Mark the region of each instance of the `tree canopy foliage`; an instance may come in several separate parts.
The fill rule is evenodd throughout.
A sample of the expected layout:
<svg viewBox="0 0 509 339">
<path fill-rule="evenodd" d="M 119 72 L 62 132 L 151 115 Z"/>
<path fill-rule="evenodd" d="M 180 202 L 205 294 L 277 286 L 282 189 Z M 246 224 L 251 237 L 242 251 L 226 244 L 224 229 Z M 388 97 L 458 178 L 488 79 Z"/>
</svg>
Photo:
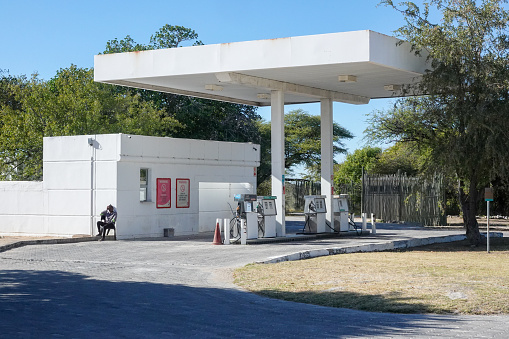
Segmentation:
<svg viewBox="0 0 509 339">
<path fill-rule="evenodd" d="M 0 178 L 15 180 L 38 180 L 42 178 L 42 138 L 46 136 L 110 133 L 124 133 L 212 140 L 248 142 L 260 142 L 260 133 L 257 122 L 261 119 L 254 107 L 193 98 L 183 96 L 95 83 L 92 69 L 83 69 L 72 65 L 68 68 L 62 69 L 49 81 L 40 80 L 36 75 L 29 78 L 25 76 L 14 77 L 4 73 L 0 75 Z M 107 42 L 105 53 L 117 53 L 162 48 L 175 48 L 184 44 L 201 45 L 197 33 L 189 28 L 178 26 L 165 25 L 150 38 L 150 43 L 146 45 L 135 42 L 129 35 L 120 40 L 114 39 Z"/>
<path fill-rule="evenodd" d="M 175 129 L 180 125 L 176 120 L 162 116 L 162 112 L 148 102 L 144 102 L 136 95 L 119 95 L 112 90 L 112 86 L 98 84 L 93 81 L 93 70 L 84 69 L 73 66 L 59 70 L 54 78 L 48 81 L 40 80 L 36 74 L 29 79 L 24 76 L 14 77 L 4 75 L 0 80 L 0 175 L 1 179 L 24 180 L 40 180 L 42 176 L 42 147 L 43 137 L 69 135 L 112 133 L 124 132 L 134 134 L 157 135 L 164 129 Z"/>
<path fill-rule="evenodd" d="M 484 188 L 497 178 L 507 178 L 509 173 L 509 154 L 507 150 L 509 131 L 509 68 L 508 60 L 509 44 L 508 27 L 509 13 L 501 6 L 506 1 L 496 0 L 435 0 L 424 2 L 423 10 L 410 1 L 399 6 L 389 0 L 381 2 L 401 12 L 407 23 L 397 31 L 402 38 L 410 42 L 416 55 L 424 55 L 424 51 L 428 52 L 431 67 L 418 86 L 408 88 L 426 96 L 401 99 L 388 111 L 375 113 L 371 120 L 373 127 L 370 132 L 377 139 L 412 143 L 428 149 L 427 167 L 435 166 L 454 174 L 458 179 L 458 192 L 468 237 L 472 244 L 480 244 L 480 234 L 475 216 Z M 434 7 L 441 13 L 441 22 L 431 23 L 430 12 Z"/>
<path fill-rule="evenodd" d="M 307 171 L 309 176 L 315 178 L 320 176 L 321 148 L 321 141 L 320 116 L 316 115 L 312 115 L 302 109 L 298 109 L 287 112 L 284 119 L 285 143 L 284 151 L 285 155 L 285 166 L 287 173 L 291 173 L 296 166 L 304 166 Z M 271 159 L 270 152 L 271 127 L 270 122 L 260 122 L 259 128 L 262 138 L 261 145 L 262 149 L 261 158 L 261 165 L 258 172 L 260 183 L 268 179 L 271 173 L 270 160 Z M 333 155 L 347 152 L 342 140 L 353 138 L 352 133 L 335 122 L 333 125 Z"/>
<path fill-rule="evenodd" d="M 364 148 L 355 150 L 354 152 L 347 155 L 344 162 L 335 166 L 334 179 L 335 186 L 338 187 L 342 184 L 348 184 L 353 183 L 358 185 L 361 181 L 363 169 L 369 172 L 373 172 L 382 154 L 382 149 L 378 147 L 364 147 Z"/>
<path fill-rule="evenodd" d="M 319 166 L 321 157 L 321 119 L 319 115 L 312 115 L 301 109 L 289 111 L 285 116 L 285 167 L 289 169 L 297 165 L 303 165 L 308 169 Z M 333 127 L 333 154 L 346 153 L 345 147 L 341 140 L 354 138 L 351 132 L 334 122 Z"/>
<path fill-rule="evenodd" d="M 334 179 L 335 185 L 339 187 L 342 184 L 361 184 L 362 174 L 363 168 L 365 173 L 372 174 L 388 175 L 400 173 L 404 173 L 412 176 L 421 173 L 420 169 L 425 158 L 418 150 L 411 147 L 406 143 L 398 142 L 384 151 L 379 147 L 375 147 L 367 146 L 347 155 L 344 162 L 335 165 L 334 172 Z"/>
</svg>

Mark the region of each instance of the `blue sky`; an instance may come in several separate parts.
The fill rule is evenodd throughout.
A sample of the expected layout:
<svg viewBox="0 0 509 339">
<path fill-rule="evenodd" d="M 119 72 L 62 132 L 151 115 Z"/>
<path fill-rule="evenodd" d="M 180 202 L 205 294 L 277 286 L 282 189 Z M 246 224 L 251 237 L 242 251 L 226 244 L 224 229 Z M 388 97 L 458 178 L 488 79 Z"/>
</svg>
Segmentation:
<svg viewBox="0 0 509 339">
<path fill-rule="evenodd" d="M 154 1 L 110 0 L 66 0 L 0 0 L 0 69 L 9 71 L 11 75 L 31 74 L 37 72 L 43 80 L 52 78 L 58 69 L 68 67 L 72 64 L 87 68 L 93 67 L 93 56 L 104 50 L 107 41 L 129 35 L 137 42 L 148 43 L 151 35 L 165 24 L 179 25 L 194 29 L 205 44 L 222 43 L 368 29 L 390 35 L 404 23 L 402 16 L 394 10 L 381 6 L 377 7 L 379 0 L 291 0 L 179 0 Z M 350 152 L 363 146 L 363 132 L 366 127 L 366 115 L 374 110 L 389 107 L 391 100 L 374 100 L 368 105 L 357 106 L 334 103 L 334 120 L 355 134 L 356 138 L 346 143 Z M 285 106 L 286 111 L 301 108 L 313 114 L 319 114 L 319 104 Z M 270 116 L 270 108 L 263 108 L 258 111 L 267 121 Z M 335 159 L 341 161 L 343 156 Z"/>
</svg>

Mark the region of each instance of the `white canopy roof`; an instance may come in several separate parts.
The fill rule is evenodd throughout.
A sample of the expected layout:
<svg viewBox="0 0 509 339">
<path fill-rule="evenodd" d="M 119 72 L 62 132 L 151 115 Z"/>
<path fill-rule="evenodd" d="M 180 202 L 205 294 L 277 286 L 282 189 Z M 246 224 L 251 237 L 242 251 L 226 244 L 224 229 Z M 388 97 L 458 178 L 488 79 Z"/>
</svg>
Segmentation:
<svg viewBox="0 0 509 339">
<path fill-rule="evenodd" d="M 285 93 L 284 100 L 286 104 L 317 102 L 322 98 L 330 98 L 335 101 L 357 104 L 367 104 L 370 99 L 398 96 L 398 86 L 417 82 L 427 67 L 426 58 L 416 56 L 411 52 L 409 43 L 398 44 L 398 39 L 371 31 L 360 31 L 243 42 L 197 46 L 103 55 L 95 55 L 95 81 L 107 83 L 257 106 L 269 106 L 271 90 L 281 90 Z"/>
</svg>

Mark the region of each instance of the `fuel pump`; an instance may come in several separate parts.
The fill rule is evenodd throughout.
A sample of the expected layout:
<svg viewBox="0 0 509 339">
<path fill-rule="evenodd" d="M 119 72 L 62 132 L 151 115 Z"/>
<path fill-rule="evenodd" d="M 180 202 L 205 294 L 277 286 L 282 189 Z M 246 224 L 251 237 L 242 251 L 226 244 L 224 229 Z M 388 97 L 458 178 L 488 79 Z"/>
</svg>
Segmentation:
<svg viewBox="0 0 509 339">
<path fill-rule="evenodd" d="M 234 196 L 234 200 L 238 202 L 236 214 L 240 221 L 241 225 L 241 229 L 246 227 L 247 239 L 254 239 L 258 238 L 258 224 L 256 208 L 257 196 L 253 194 L 238 194 Z"/>
<path fill-rule="evenodd" d="M 257 206 L 259 231 L 258 236 L 267 238 L 272 237 L 276 237 L 276 216 L 277 214 L 275 201 L 277 196 L 258 196 L 258 204 Z"/>
<path fill-rule="evenodd" d="M 349 232 L 349 224 L 348 215 L 349 211 L 348 204 L 348 194 L 337 195 L 333 196 L 333 216 L 334 232 Z"/>
<path fill-rule="evenodd" d="M 305 217 L 306 219 L 303 233 L 324 233 L 326 230 L 326 211 L 325 196 L 321 195 L 314 195 L 310 196 L 304 196 L 305 201 L 304 210 Z"/>
</svg>

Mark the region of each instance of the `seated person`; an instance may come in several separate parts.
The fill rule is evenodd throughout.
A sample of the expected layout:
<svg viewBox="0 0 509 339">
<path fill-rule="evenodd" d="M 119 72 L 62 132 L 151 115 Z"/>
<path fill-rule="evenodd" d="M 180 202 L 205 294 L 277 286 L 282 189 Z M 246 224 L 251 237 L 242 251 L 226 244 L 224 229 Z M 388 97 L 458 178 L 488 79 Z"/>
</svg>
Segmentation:
<svg viewBox="0 0 509 339">
<path fill-rule="evenodd" d="M 99 232 L 97 236 L 101 236 L 102 234 L 102 238 L 100 240 L 100 241 L 105 239 L 106 231 L 108 229 L 113 229 L 115 228 L 115 224 L 117 217 L 117 211 L 115 207 L 110 204 L 105 211 L 101 212 L 101 221 L 98 221 L 97 224 L 98 232 Z"/>
</svg>

